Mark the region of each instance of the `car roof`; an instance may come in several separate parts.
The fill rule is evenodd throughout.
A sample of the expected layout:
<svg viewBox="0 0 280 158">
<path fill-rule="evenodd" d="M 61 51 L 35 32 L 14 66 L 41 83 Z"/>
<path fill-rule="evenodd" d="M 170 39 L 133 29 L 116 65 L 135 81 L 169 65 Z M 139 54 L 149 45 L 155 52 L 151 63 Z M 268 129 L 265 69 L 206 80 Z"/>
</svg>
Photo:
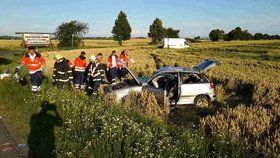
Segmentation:
<svg viewBox="0 0 280 158">
<path fill-rule="evenodd" d="M 170 72 L 179 72 L 194 73 L 201 73 L 197 70 L 187 68 L 179 67 L 164 67 L 162 68 L 161 68 L 155 71 L 155 73 Z"/>
</svg>

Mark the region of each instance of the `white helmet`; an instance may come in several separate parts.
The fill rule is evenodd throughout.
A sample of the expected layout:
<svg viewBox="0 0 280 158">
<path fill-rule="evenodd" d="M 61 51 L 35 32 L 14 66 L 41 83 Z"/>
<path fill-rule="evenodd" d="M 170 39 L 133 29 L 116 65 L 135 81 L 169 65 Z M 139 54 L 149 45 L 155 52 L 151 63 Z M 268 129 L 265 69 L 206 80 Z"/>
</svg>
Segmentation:
<svg viewBox="0 0 280 158">
<path fill-rule="evenodd" d="M 63 56 L 62 55 L 57 53 L 58 54 L 55 54 L 54 58 L 55 60 L 59 60 L 63 58 Z"/>
<path fill-rule="evenodd" d="M 91 56 L 90 56 L 89 60 L 91 61 L 95 61 L 96 57 L 93 55 Z"/>
</svg>

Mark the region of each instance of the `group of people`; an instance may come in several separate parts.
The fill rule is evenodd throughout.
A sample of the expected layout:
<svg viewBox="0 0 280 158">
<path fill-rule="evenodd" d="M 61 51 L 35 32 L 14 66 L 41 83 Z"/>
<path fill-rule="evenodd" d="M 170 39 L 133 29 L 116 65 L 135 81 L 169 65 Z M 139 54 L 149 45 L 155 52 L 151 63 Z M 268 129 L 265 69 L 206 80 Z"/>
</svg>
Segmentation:
<svg viewBox="0 0 280 158">
<path fill-rule="evenodd" d="M 79 56 L 75 59 L 74 64 L 69 60 L 64 57 L 60 54 L 55 54 L 54 58 L 55 60 L 52 78 L 52 83 L 57 86 L 58 89 L 62 89 L 74 85 L 77 90 L 86 90 L 88 95 L 97 94 L 99 88 L 102 83 L 106 83 L 105 76 L 110 84 L 116 84 L 116 78 L 118 77 L 120 81 L 124 81 L 127 71 L 128 63 L 129 59 L 127 58 L 128 52 L 127 50 L 122 51 L 119 58 L 116 54 L 116 52 L 114 49 L 107 60 L 107 64 L 102 64 L 103 54 L 99 52 L 96 56 L 94 55 L 90 56 L 87 64 L 86 57 L 86 52 L 81 52 Z M 19 70 L 22 66 L 27 65 L 29 71 L 31 82 L 32 88 L 32 92 L 39 92 L 42 79 L 42 70 L 44 70 L 45 65 L 45 60 L 40 53 L 36 52 L 34 47 L 30 46 L 27 53 L 23 56 L 22 61 L 20 65 L 16 67 Z"/>
</svg>

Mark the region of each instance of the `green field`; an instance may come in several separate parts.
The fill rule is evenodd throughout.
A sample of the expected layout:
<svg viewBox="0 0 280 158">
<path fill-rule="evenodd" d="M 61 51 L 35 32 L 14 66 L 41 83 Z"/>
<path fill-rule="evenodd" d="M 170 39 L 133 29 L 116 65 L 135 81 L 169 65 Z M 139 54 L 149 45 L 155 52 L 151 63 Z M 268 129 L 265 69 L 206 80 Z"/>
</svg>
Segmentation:
<svg viewBox="0 0 280 158">
<path fill-rule="evenodd" d="M 55 47 L 39 49 L 47 61 L 48 72 L 45 79 L 41 96 L 32 96 L 28 86 L 22 87 L 12 79 L 0 80 L 0 108 L 10 119 L 13 125 L 22 127 L 17 130 L 24 139 L 30 138 L 31 129 L 29 123 L 31 116 L 35 116 L 42 101 L 49 101 L 50 105 L 55 105 L 63 121 L 63 124 L 51 124 L 59 126 L 46 134 L 54 135 L 53 144 L 56 144 L 57 153 L 59 157 L 164 157 L 263 157 L 279 157 L 280 149 L 279 123 L 280 109 L 280 40 L 274 40 L 215 42 L 206 41 L 195 43 L 190 43 L 190 48 L 182 49 L 160 49 L 155 46 L 148 44 L 149 39 L 135 39 L 123 42 L 123 46 L 118 46 L 117 42 L 110 40 L 85 40 L 83 48 L 64 50 Z M 213 80 L 216 86 L 217 100 L 213 107 L 205 108 L 199 108 L 191 106 L 182 106 L 174 108 L 165 107 L 157 104 L 153 96 L 146 94 L 131 94 L 125 103 L 120 104 L 112 102 L 112 96 L 103 96 L 99 98 L 87 98 L 84 94 L 71 91 L 59 92 L 49 82 L 54 61 L 54 54 L 58 52 L 67 58 L 74 60 L 81 51 L 86 51 L 88 56 L 102 52 L 104 56 L 104 63 L 112 50 L 116 50 L 118 54 L 124 49 L 128 49 L 130 57 L 137 62 L 129 65 L 136 76 L 150 76 L 157 67 L 178 65 L 184 67 L 192 67 L 206 59 L 214 59 L 224 63 L 207 73 L 207 76 Z M 21 55 L 1 56 L 0 72 L 13 72 L 15 67 L 21 61 Z M 13 40 L 0 40 L 0 51 L 17 52 L 25 52 L 19 46 L 21 41 Z M 45 146 L 42 150 L 49 151 L 52 147 Z M 145 101 L 136 102 L 138 97 Z M 42 137 L 42 134 L 36 135 L 32 137 Z M 50 115 L 55 116 L 52 110 Z"/>
</svg>

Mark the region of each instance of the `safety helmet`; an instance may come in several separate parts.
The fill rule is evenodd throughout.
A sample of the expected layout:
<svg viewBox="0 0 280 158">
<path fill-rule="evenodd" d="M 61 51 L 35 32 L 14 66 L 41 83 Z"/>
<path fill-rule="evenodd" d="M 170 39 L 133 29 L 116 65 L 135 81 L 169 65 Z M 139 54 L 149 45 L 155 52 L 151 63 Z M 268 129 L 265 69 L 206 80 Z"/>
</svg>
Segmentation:
<svg viewBox="0 0 280 158">
<path fill-rule="evenodd" d="M 89 60 L 91 61 L 95 61 L 96 57 L 93 55 L 91 56 L 90 56 Z"/>
<path fill-rule="evenodd" d="M 55 54 L 54 58 L 55 60 L 59 60 L 63 58 L 64 57 L 60 54 Z"/>
</svg>

